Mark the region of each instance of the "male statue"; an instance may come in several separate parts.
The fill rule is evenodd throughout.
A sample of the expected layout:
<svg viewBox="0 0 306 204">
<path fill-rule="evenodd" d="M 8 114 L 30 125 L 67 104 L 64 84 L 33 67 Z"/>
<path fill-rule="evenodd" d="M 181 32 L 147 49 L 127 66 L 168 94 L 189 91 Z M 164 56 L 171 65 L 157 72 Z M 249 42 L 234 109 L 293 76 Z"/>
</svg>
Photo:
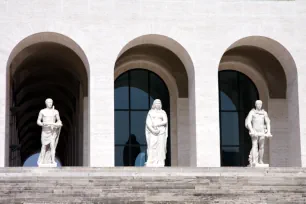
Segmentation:
<svg viewBox="0 0 306 204">
<path fill-rule="evenodd" d="M 166 112 L 162 109 L 162 104 L 160 100 L 156 99 L 153 103 L 151 110 L 148 112 L 146 120 L 146 130 L 147 152 L 147 161 L 144 166 L 151 167 L 163 167 L 165 166 L 165 162 L 167 149 L 168 127 L 168 121 Z"/>
<path fill-rule="evenodd" d="M 60 132 L 62 125 L 62 123 L 60 119 L 59 112 L 55 109 L 54 108 L 52 99 L 49 98 L 45 100 L 46 108 L 41 110 L 39 113 L 38 119 L 37 120 L 37 124 L 42 127 L 41 140 L 42 146 L 40 154 L 38 160 L 38 166 L 54 167 L 58 166 L 55 160 L 55 152 L 59 137 Z"/>
<path fill-rule="evenodd" d="M 262 109 L 262 101 L 258 99 L 255 103 L 255 109 L 252 109 L 249 113 L 245 121 L 245 125 L 248 130 L 249 130 L 249 134 L 252 140 L 252 148 L 250 152 L 249 159 L 249 166 L 253 167 L 260 166 L 264 167 L 269 165 L 263 163 L 264 147 L 265 136 L 269 138 L 272 137 L 270 129 L 270 120 L 268 116 L 267 112 Z"/>
</svg>

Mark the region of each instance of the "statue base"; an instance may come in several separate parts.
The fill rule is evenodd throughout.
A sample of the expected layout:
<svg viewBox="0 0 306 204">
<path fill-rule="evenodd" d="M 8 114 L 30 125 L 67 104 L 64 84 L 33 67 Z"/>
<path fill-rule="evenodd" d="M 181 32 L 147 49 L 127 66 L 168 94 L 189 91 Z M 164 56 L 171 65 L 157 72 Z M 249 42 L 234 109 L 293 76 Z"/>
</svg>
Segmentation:
<svg viewBox="0 0 306 204">
<path fill-rule="evenodd" d="M 38 167 L 57 167 L 57 163 L 50 163 L 48 164 L 38 164 Z"/>
<path fill-rule="evenodd" d="M 264 168 L 268 168 L 269 166 L 269 164 L 263 164 L 255 163 L 249 166 L 252 167 L 258 167 L 261 168 L 259 167 Z"/>
</svg>

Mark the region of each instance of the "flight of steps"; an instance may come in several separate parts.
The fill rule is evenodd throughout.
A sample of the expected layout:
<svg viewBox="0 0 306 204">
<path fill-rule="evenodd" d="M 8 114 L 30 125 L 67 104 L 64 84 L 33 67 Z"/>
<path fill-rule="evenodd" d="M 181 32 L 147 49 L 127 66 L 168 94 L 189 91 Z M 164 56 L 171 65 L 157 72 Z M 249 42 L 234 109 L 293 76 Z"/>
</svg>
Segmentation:
<svg viewBox="0 0 306 204">
<path fill-rule="evenodd" d="M 21 203 L 25 204 L 50 203 L 90 203 L 94 204 L 103 203 L 194 203 L 224 203 L 243 204 L 252 203 L 256 204 L 265 203 L 306 203 L 306 169 L 300 168 L 187 168 L 178 168 L 174 167 L 156 168 L 132 167 L 106 168 L 73 167 L 57 168 L 0 168 L 0 203 L 8 204 L 11 203 L 17 204 Z"/>
</svg>

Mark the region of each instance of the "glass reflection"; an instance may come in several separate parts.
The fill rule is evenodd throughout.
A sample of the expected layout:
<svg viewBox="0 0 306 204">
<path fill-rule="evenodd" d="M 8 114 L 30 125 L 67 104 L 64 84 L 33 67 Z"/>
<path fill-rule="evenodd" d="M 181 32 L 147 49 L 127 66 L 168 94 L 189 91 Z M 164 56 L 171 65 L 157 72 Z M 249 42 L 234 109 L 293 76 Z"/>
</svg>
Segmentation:
<svg viewBox="0 0 306 204">
<path fill-rule="evenodd" d="M 149 104 L 148 87 L 149 86 L 148 81 L 148 71 L 144 70 L 132 70 L 134 71 L 130 71 L 130 92 L 131 96 L 130 99 L 131 105 L 131 109 L 147 109 L 149 108 Z"/>
<path fill-rule="evenodd" d="M 123 158 L 123 154 L 124 146 L 115 146 L 115 166 L 124 166 Z"/>
<path fill-rule="evenodd" d="M 165 99 L 161 102 L 163 102 L 163 108 L 164 110 L 168 110 L 169 108 L 168 104 L 170 104 L 168 100 L 169 100 L 169 94 L 165 84 L 159 76 L 153 73 L 150 73 L 149 78 L 150 76 L 150 108 L 152 105 L 154 100 L 157 99 Z"/>
<path fill-rule="evenodd" d="M 125 142 L 129 137 L 129 111 L 115 111 L 115 144 L 124 144 Z"/>
<path fill-rule="evenodd" d="M 221 95 L 220 98 L 221 106 L 221 110 L 236 110 L 236 107 L 238 107 L 238 92 L 239 94 L 238 87 L 238 79 L 237 72 L 227 71 L 221 71 L 219 75 L 219 94 L 221 91 L 229 98 L 230 98 L 232 104 L 234 104 L 234 106 L 231 106 L 225 102 L 228 102 L 221 99 L 227 99 L 225 98 L 221 98 Z"/>
<path fill-rule="evenodd" d="M 131 118 L 131 134 L 135 134 L 140 144 L 145 145 L 146 145 L 145 130 L 145 126 L 146 118 L 148 111 L 132 111 L 130 112 Z"/>
<path fill-rule="evenodd" d="M 237 110 L 235 105 L 231 99 L 232 98 L 230 98 L 222 91 L 220 91 L 220 97 L 222 110 Z"/>
<path fill-rule="evenodd" d="M 225 166 L 239 166 L 241 165 L 239 157 L 239 147 L 222 147 L 222 165 Z"/>
<path fill-rule="evenodd" d="M 114 92 L 115 98 L 115 109 L 128 109 L 129 105 L 129 93 L 128 78 L 128 74 L 126 73 L 122 75 L 116 80 L 115 89 L 115 94 Z"/>
<path fill-rule="evenodd" d="M 239 131 L 238 116 L 238 112 L 222 112 L 221 115 L 221 129 L 222 145 L 239 145 Z"/>
<path fill-rule="evenodd" d="M 146 149 L 147 151 L 147 146 L 141 146 L 141 151 L 137 156 L 135 162 L 135 166 L 144 166 L 146 161 L 147 156 Z"/>
<path fill-rule="evenodd" d="M 123 158 L 124 166 L 133 166 L 135 162 L 136 158 L 140 152 L 140 145 L 136 138 L 137 137 L 133 134 L 131 134 L 128 140 L 125 144 L 123 152 Z"/>
</svg>

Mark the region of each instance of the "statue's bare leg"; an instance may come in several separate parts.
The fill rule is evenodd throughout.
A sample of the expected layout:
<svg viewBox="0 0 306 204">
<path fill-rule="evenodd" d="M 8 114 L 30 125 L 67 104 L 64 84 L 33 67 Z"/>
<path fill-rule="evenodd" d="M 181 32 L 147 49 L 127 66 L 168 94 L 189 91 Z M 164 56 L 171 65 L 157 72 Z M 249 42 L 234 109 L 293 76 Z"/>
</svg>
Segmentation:
<svg viewBox="0 0 306 204">
<path fill-rule="evenodd" d="M 51 162 L 54 163 L 55 163 L 55 145 L 53 140 L 52 142 L 50 142 L 51 156 Z"/>
<path fill-rule="evenodd" d="M 40 156 L 39 157 L 39 161 L 38 162 L 40 163 L 44 160 L 46 152 L 46 145 L 42 145 L 41 150 Z"/>
<path fill-rule="evenodd" d="M 264 150 L 264 145 L 265 137 L 260 137 L 259 140 L 259 163 L 262 164 L 263 164 L 263 160 Z"/>
<path fill-rule="evenodd" d="M 258 137 L 254 136 L 252 138 L 252 150 L 251 148 L 252 154 L 252 164 L 250 165 L 258 163 Z"/>
</svg>

